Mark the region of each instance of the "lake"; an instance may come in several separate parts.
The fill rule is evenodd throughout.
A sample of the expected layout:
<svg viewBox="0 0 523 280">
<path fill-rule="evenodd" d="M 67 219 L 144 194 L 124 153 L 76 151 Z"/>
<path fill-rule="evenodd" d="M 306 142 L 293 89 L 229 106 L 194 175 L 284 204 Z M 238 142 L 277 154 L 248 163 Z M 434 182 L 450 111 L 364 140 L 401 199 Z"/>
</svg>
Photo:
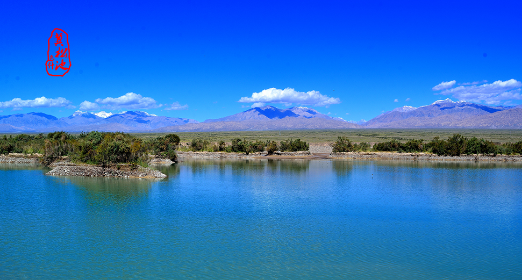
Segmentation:
<svg viewBox="0 0 523 280">
<path fill-rule="evenodd" d="M 452 163 L 321 160 L 255 161 L 198 161 L 194 160 L 159 169 L 169 176 L 164 180 L 69 177 L 51 177 L 43 174 L 49 169 L 25 166 L 0 165 L 0 279 L 45 278 L 59 279 L 82 278 L 118 278 L 271 279 L 275 278 L 314 279 L 320 278 L 339 279 L 522 279 L 522 163 Z"/>
</svg>

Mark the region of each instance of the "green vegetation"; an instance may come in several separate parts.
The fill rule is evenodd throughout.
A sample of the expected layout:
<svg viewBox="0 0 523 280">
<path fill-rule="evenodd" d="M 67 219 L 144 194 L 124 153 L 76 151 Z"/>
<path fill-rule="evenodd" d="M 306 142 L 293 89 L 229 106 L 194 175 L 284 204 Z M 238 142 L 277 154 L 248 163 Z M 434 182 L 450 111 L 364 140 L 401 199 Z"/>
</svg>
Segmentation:
<svg viewBox="0 0 523 280">
<path fill-rule="evenodd" d="M 175 151 L 180 141 L 177 135 L 171 134 L 147 140 L 141 139 L 125 133 L 117 132 L 115 133 L 94 131 L 89 133 L 83 133 L 75 135 L 64 132 L 55 132 L 47 134 L 31 135 L 21 134 L 14 137 L 8 137 L 4 135 L 0 142 L 0 153 L 4 154 L 13 153 L 20 153 L 29 154 L 38 153 L 44 155 L 42 160 L 44 164 L 49 164 L 62 156 L 68 156 L 72 161 L 94 164 L 98 164 L 105 166 L 112 164 L 125 163 L 146 165 L 148 153 L 176 161 L 177 156 Z"/>
<path fill-rule="evenodd" d="M 74 161 L 94 164 L 107 165 L 121 163 L 127 163 L 145 165 L 150 154 L 176 161 L 177 157 L 176 150 L 186 151 L 233 152 L 247 154 L 266 151 L 271 154 L 277 151 L 307 151 L 309 147 L 308 141 L 294 138 L 280 139 L 282 135 L 305 135 L 307 139 L 329 139 L 333 133 L 346 134 L 350 136 L 337 136 L 337 140 L 333 144 L 333 152 L 370 151 L 379 151 L 416 152 L 426 152 L 441 155 L 458 156 L 464 154 L 481 154 L 490 155 L 505 154 L 509 155 L 522 154 L 521 130 L 466 130 L 466 135 L 456 133 L 449 135 L 447 140 L 440 139 L 452 130 L 438 131 L 414 130 L 395 131 L 389 130 L 330 130 L 328 131 L 286 131 L 282 133 L 273 131 L 251 132 L 232 132 L 206 133 L 209 137 L 190 138 L 190 142 L 183 142 L 177 134 L 128 134 L 120 132 L 115 133 L 94 131 L 89 133 L 73 134 L 62 132 L 55 132 L 47 134 L 34 134 L 4 135 L 0 137 L 0 154 L 17 153 L 31 154 L 36 153 L 43 154 L 43 163 L 48 164 L 63 156 L 68 156 Z M 216 139 L 234 134 L 250 135 L 244 138 L 234 137 L 228 142 Z M 262 140 L 260 135 L 274 135 L 268 139 Z M 493 141 L 504 137 L 514 141 Z M 436 134 L 440 134 L 427 141 L 426 137 Z M 488 138 L 480 138 L 481 133 L 486 134 Z M 412 135 L 421 135 L 421 138 L 413 138 Z M 405 133 L 404 137 L 398 137 L 401 133 Z M 320 132 L 325 134 L 320 138 Z"/>
<path fill-rule="evenodd" d="M 366 142 L 371 144 L 390 141 L 394 139 L 403 142 L 410 140 L 421 139 L 429 143 L 433 138 L 438 136 L 443 139 L 450 137 L 455 134 L 460 134 L 467 138 L 477 137 L 496 143 L 516 142 L 522 140 L 522 129 L 512 129 L 344 129 L 342 130 L 298 130 L 264 131 L 235 131 L 213 132 L 179 132 L 175 133 L 181 138 L 181 143 L 190 144 L 192 140 L 198 138 L 206 140 L 213 144 L 222 141 L 230 143 L 231 139 L 239 138 L 249 141 L 264 141 L 268 140 L 272 141 L 279 142 L 289 139 L 300 139 L 308 143 L 332 143 L 336 141 L 338 137 L 345 137 L 353 142 L 358 143 Z M 150 139 L 165 135 L 160 133 L 137 133 L 132 135 L 144 139 Z"/>
<path fill-rule="evenodd" d="M 282 141 L 278 144 L 277 142 L 268 140 L 264 141 L 259 140 L 253 141 L 237 138 L 232 139 L 229 146 L 226 142 L 222 141 L 215 143 L 199 138 L 194 138 L 187 147 L 180 149 L 186 151 L 197 151 L 220 152 L 218 151 L 228 152 L 243 153 L 248 154 L 256 152 L 262 152 L 267 150 L 268 154 L 272 154 L 276 151 L 307 151 L 309 148 L 309 144 L 299 139 L 294 140 L 290 139 Z"/>
<path fill-rule="evenodd" d="M 459 156 L 463 154 L 481 154 L 494 156 L 498 154 L 505 154 L 509 155 L 522 154 L 522 141 L 518 141 L 513 143 L 509 142 L 501 145 L 495 143 L 484 139 L 480 139 L 473 137 L 469 139 L 459 134 L 454 134 L 446 140 L 442 140 L 438 137 L 434 137 L 432 141 L 425 143 L 423 139 L 414 140 L 410 140 L 405 143 L 402 143 L 396 140 L 392 140 L 385 142 L 375 144 L 373 148 L 376 151 L 387 151 L 410 152 L 424 152 L 433 153 L 438 155 L 455 156 Z"/>
</svg>

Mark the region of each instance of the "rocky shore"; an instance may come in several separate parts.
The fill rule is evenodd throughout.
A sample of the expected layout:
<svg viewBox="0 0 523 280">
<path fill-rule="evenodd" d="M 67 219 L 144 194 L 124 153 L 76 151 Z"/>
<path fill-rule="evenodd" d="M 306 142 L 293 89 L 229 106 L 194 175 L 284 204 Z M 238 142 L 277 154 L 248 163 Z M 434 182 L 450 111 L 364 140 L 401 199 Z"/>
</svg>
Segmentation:
<svg viewBox="0 0 523 280">
<path fill-rule="evenodd" d="M 47 175 L 56 176 L 74 176 L 97 177 L 109 177 L 132 178 L 145 178 L 150 179 L 163 178 L 168 177 L 159 171 L 148 168 L 145 168 L 141 166 L 119 165 L 104 168 L 104 167 L 82 164 L 75 164 L 68 161 L 59 161 L 50 165 L 53 169 L 45 174 Z"/>
<path fill-rule="evenodd" d="M 39 164 L 39 158 L 41 158 L 37 155 L 31 156 L 29 155 L 17 154 L 12 153 L 8 155 L 0 155 L 0 163 L 15 164 L 30 164 L 34 165 Z"/>
</svg>

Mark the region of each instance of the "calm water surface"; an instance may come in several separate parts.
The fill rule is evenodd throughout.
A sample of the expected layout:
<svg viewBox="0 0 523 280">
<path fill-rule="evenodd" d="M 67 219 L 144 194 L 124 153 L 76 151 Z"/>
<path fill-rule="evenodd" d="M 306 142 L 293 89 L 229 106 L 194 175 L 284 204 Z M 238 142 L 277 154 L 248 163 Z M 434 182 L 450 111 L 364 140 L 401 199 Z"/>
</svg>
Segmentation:
<svg viewBox="0 0 523 280">
<path fill-rule="evenodd" d="M 522 279 L 522 206 L 522 164 L 360 162 L 317 160 L 313 161 L 190 161 L 160 169 L 170 177 L 160 181 L 120 179 L 45 176 L 46 169 L 0 165 L 0 279 L 23 278 L 179 278 L 236 279 L 309 278 L 400 279 Z"/>
</svg>

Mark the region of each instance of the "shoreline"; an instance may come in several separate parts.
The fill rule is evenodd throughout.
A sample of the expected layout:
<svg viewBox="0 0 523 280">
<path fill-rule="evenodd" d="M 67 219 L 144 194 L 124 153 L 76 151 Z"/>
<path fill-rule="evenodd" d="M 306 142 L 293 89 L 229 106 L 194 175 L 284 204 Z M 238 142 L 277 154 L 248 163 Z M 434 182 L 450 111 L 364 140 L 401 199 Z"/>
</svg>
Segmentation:
<svg viewBox="0 0 523 280">
<path fill-rule="evenodd" d="M 217 152 L 177 152 L 179 161 L 190 160 L 194 159 L 201 160 L 328 160 L 383 161 L 442 162 L 475 162 L 522 163 L 522 155 L 499 155 L 495 156 L 475 155 L 462 155 L 458 157 L 444 156 L 439 156 L 434 154 L 418 153 L 374 152 L 317 153 L 312 153 L 308 151 L 300 152 L 277 152 L 273 155 L 267 155 L 267 152 L 250 153 L 249 155 L 237 153 Z M 55 176 L 109 177 L 124 178 L 155 179 L 162 179 L 168 176 L 155 169 L 134 165 L 125 164 L 113 165 L 105 168 L 100 166 L 85 164 L 78 164 L 71 162 L 66 159 L 63 159 L 52 163 L 49 167 L 53 169 L 49 171 L 44 175 Z M 0 164 L 33 165 L 42 165 L 39 160 L 41 155 L 10 154 L 8 155 L 0 155 Z M 150 156 L 149 166 L 168 165 L 172 165 L 172 161 L 158 158 Z"/>
<path fill-rule="evenodd" d="M 383 152 L 356 152 L 334 153 L 312 153 L 308 152 L 287 152 L 276 155 L 267 155 L 267 153 L 255 153 L 247 155 L 243 154 L 220 152 L 178 152 L 178 156 L 180 160 L 187 159 L 206 159 L 210 160 L 229 159 L 274 159 L 278 160 L 283 159 L 303 159 L 308 160 L 331 159 L 354 160 L 389 160 L 412 161 L 432 161 L 465 162 L 522 162 L 522 155 L 499 155 L 495 156 L 475 155 L 462 155 L 458 157 L 444 156 L 439 156 L 434 154 L 418 153 L 405 153 Z"/>
<path fill-rule="evenodd" d="M 128 178 L 151 179 L 162 179 L 168 176 L 157 170 L 146 168 L 139 166 L 134 170 L 120 170 L 110 167 L 105 168 L 97 166 L 79 165 L 63 165 L 61 166 L 57 166 L 50 171 L 45 174 L 51 176 L 70 176 L 93 177 L 111 177 Z"/>
</svg>

